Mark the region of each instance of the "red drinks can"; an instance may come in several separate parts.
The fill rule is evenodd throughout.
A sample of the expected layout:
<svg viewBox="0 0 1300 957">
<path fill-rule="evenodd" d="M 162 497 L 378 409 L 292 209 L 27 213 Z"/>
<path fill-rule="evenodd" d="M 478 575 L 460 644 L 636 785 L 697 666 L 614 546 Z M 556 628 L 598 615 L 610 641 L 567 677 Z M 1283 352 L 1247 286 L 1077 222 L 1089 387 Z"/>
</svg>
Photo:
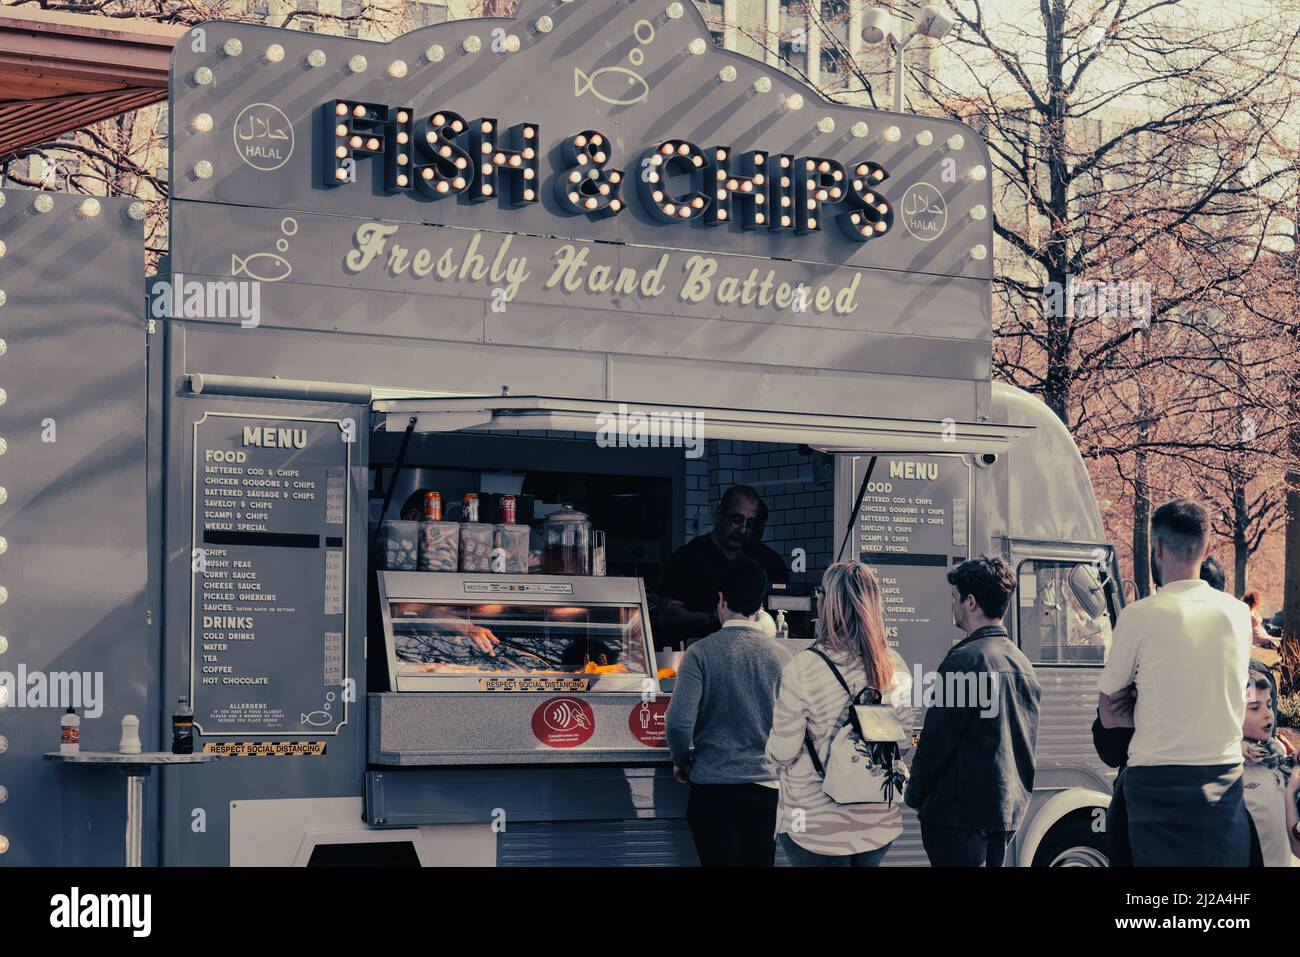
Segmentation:
<svg viewBox="0 0 1300 957">
<path fill-rule="evenodd" d="M 512 495 L 503 495 L 501 499 L 500 508 L 501 524 L 516 524 L 517 519 L 516 514 L 516 497 Z"/>
<path fill-rule="evenodd" d="M 436 492 L 426 492 L 424 499 L 424 516 L 425 520 L 441 520 L 442 516 L 442 498 L 440 493 Z"/>
</svg>

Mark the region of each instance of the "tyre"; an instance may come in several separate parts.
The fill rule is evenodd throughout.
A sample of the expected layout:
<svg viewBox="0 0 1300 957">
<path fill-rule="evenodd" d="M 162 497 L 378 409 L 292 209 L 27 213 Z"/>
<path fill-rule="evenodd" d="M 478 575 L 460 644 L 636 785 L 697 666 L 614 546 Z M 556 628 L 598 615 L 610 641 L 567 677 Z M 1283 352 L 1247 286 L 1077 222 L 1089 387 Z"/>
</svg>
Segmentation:
<svg viewBox="0 0 1300 957">
<path fill-rule="evenodd" d="M 1032 867 L 1109 867 L 1109 841 L 1106 833 L 1094 831 L 1088 818 L 1076 817 L 1065 819 L 1052 827 L 1042 840 L 1034 855 Z"/>
</svg>

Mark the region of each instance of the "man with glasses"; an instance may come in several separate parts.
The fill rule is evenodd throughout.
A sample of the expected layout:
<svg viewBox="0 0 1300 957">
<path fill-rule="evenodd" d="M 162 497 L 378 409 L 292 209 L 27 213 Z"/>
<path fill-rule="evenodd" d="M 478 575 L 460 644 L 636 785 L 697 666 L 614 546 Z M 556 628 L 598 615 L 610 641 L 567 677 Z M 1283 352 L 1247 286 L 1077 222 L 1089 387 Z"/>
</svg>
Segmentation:
<svg viewBox="0 0 1300 957">
<path fill-rule="evenodd" d="M 755 488 L 739 485 L 727 489 L 715 511 L 712 531 L 693 540 L 675 551 L 667 564 L 661 581 L 656 627 L 656 638 L 662 646 L 688 645 L 718 630 L 721 626 L 716 612 L 723 572 L 737 559 L 745 557 L 760 564 L 770 582 L 789 583 L 789 573 L 780 555 L 761 543 L 768 510 Z"/>
</svg>

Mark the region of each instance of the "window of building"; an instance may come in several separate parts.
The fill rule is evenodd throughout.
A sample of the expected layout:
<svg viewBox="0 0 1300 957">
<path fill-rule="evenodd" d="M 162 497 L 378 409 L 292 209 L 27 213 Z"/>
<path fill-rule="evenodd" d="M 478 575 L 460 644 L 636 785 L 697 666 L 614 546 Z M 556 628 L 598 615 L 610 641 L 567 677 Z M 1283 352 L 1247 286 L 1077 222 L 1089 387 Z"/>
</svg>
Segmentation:
<svg viewBox="0 0 1300 957">
<path fill-rule="evenodd" d="M 412 10 L 412 18 L 415 26 L 420 27 L 428 26 L 446 21 L 448 17 L 446 5 L 424 2 L 415 4 Z"/>
<path fill-rule="evenodd" d="M 790 39 L 782 39 L 779 44 L 778 53 L 782 65 L 803 71 L 806 63 L 806 41 L 797 41 Z M 795 51 L 796 44 L 800 50 Z"/>
<path fill-rule="evenodd" d="M 247 7 L 248 13 L 254 16 L 265 18 L 269 16 L 269 0 L 247 0 Z"/>
<path fill-rule="evenodd" d="M 1022 563 L 1019 570 L 1016 598 L 1018 605 L 1018 627 L 1021 647 L 1034 661 L 1049 664 L 1102 664 L 1111 638 L 1111 622 L 1107 598 L 1100 578 L 1090 565 L 1076 562 L 1030 560 Z"/>
<path fill-rule="evenodd" d="M 345 18 L 352 18 L 359 17 L 362 12 L 362 4 L 356 0 L 341 0 L 340 9 L 340 15 Z M 359 37 L 361 25 L 357 22 L 345 22 L 344 33 L 350 37 Z"/>
</svg>

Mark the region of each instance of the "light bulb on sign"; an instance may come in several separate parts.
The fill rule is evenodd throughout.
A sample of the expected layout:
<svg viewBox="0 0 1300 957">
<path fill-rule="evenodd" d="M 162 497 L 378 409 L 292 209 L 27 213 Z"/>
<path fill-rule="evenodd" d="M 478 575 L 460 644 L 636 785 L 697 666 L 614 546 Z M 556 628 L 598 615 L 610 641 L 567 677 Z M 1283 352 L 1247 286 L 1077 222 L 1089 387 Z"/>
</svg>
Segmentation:
<svg viewBox="0 0 1300 957">
<path fill-rule="evenodd" d="M 193 171 L 194 176 L 199 179 L 206 179 L 211 177 L 213 173 L 213 167 L 210 161 L 202 160 L 195 164 Z"/>
<path fill-rule="evenodd" d="M 521 41 L 518 35 L 512 34 L 506 37 L 504 44 L 504 49 L 510 53 L 518 52 L 521 47 Z"/>
<path fill-rule="evenodd" d="M 196 69 L 193 74 L 193 80 L 198 85 L 204 86 L 212 84 L 214 77 L 212 70 L 205 65 Z"/>
<path fill-rule="evenodd" d="M 969 215 L 972 220 L 983 221 L 987 216 L 987 208 L 981 204 L 977 204 L 971 208 Z"/>
<path fill-rule="evenodd" d="M 314 68 L 319 68 L 324 66 L 327 61 L 327 57 L 323 50 L 319 49 L 313 49 L 306 58 L 309 65 Z"/>
<path fill-rule="evenodd" d="M 666 9 L 667 16 L 671 19 L 681 19 L 684 14 L 684 8 L 682 3 L 678 2 L 671 2 Z"/>
<path fill-rule="evenodd" d="M 534 26 L 538 33 L 549 34 L 554 28 L 554 20 L 549 16 L 544 15 L 540 17 L 534 22 Z"/>
<path fill-rule="evenodd" d="M 285 49 L 279 44 L 270 44 L 267 48 L 264 54 L 265 59 L 271 63 L 278 63 L 282 62 L 285 56 Z"/>
<path fill-rule="evenodd" d="M 0 258 L 3 258 L 7 251 L 7 247 L 4 241 L 0 240 Z"/>
<path fill-rule="evenodd" d="M 954 134 L 948 138 L 947 143 L 948 149 L 955 151 L 961 150 L 965 144 L 965 137 L 961 134 Z"/>
<path fill-rule="evenodd" d="M 211 115 L 207 113 L 201 113 L 192 118 L 190 125 L 192 130 L 198 133 L 205 133 L 210 131 L 213 127 L 213 119 Z"/>
<path fill-rule="evenodd" d="M 987 177 L 987 168 L 981 164 L 971 168 L 969 175 L 972 180 L 978 182 L 985 180 Z"/>
<path fill-rule="evenodd" d="M 719 72 L 719 79 L 724 82 L 730 83 L 736 80 L 738 74 L 736 68 L 730 64 L 722 68 Z"/>
<path fill-rule="evenodd" d="M 933 134 L 928 130 L 922 130 L 915 136 L 915 143 L 920 146 L 927 147 L 933 144 Z"/>
<path fill-rule="evenodd" d="M 0 854 L 3 854 L 7 852 L 9 848 L 9 840 L 4 835 L 0 834 Z"/>
<path fill-rule="evenodd" d="M 851 131 L 852 135 L 857 138 L 865 138 L 869 133 L 869 127 L 867 123 L 862 121 L 859 121 L 852 126 Z"/>
<path fill-rule="evenodd" d="M 348 62 L 347 66 L 349 71 L 354 74 L 358 74 L 364 72 L 368 66 L 368 60 L 362 55 L 358 54 L 353 56 Z"/>
<path fill-rule="evenodd" d="M 79 206 L 79 214 L 85 218 L 92 218 L 98 216 L 101 210 L 101 205 L 98 200 L 92 197 L 82 201 Z"/>
<path fill-rule="evenodd" d="M 408 71 L 407 65 L 404 61 L 399 59 L 390 63 L 387 69 L 388 75 L 393 78 L 398 79 L 405 77 Z"/>
<path fill-rule="evenodd" d="M 982 244 L 978 244 L 970 249 L 970 255 L 973 260 L 980 261 L 986 259 L 988 254 L 987 247 Z"/>
<path fill-rule="evenodd" d="M 817 124 L 819 132 L 827 134 L 832 133 L 835 129 L 835 120 L 831 117 L 823 117 Z"/>
<path fill-rule="evenodd" d="M 801 94 L 795 93 L 786 98 L 784 102 L 784 107 L 791 111 L 797 111 L 802 109 L 804 105 L 804 99 Z"/>
<path fill-rule="evenodd" d="M 129 218 L 135 221 L 140 221 L 144 219 L 147 212 L 147 207 L 145 203 L 137 201 L 130 204 L 127 213 Z"/>
<path fill-rule="evenodd" d="M 756 93 L 765 94 L 772 90 L 772 82 L 769 77 L 763 76 L 754 81 L 753 88 Z"/>
<path fill-rule="evenodd" d="M 424 54 L 425 59 L 431 63 L 436 63 L 442 61 L 445 56 L 445 49 L 440 45 L 434 44 L 427 48 Z"/>
<path fill-rule="evenodd" d="M 238 57 L 243 51 L 243 43 L 237 38 L 229 38 L 223 45 L 223 52 L 230 57 Z"/>
<path fill-rule="evenodd" d="M 41 194 L 34 200 L 34 207 L 37 212 L 44 213 L 51 211 L 54 205 L 53 200 L 49 195 Z"/>
<path fill-rule="evenodd" d="M 890 126 L 883 132 L 883 138 L 886 142 L 895 143 L 899 141 L 901 137 L 901 132 L 898 126 Z"/>
<path fill-rule="evenodd" d="M 694 55 L 703 55 L 707 49 L 707 43 L 703 38 L 697 37 L 691 40 L 688 46 L 689 52 Z"/>
</svg>

